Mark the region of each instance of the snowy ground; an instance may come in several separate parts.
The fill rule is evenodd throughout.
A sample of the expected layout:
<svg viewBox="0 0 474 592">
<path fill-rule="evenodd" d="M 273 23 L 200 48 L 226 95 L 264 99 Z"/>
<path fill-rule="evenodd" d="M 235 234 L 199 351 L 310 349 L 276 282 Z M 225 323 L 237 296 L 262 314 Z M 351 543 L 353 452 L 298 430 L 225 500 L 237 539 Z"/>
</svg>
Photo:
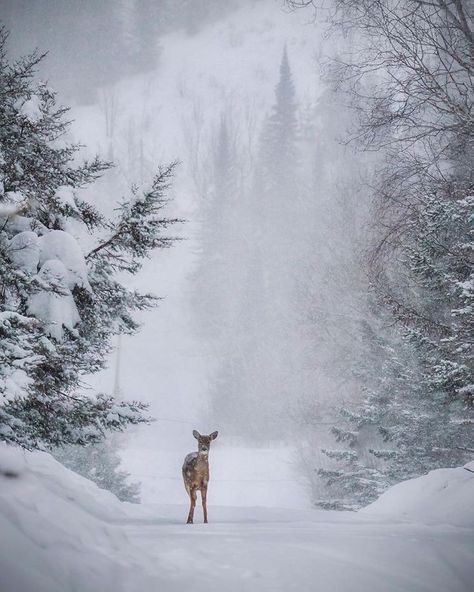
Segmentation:
<svg viewBox="0 0 474 592">
<path fill-rule="evenodd" d="M 474 474 L 461 468 L 432 472 L 428 476 L 399 485 L 366 510 L 357 514 L 328 512 L 300 509 L 210 505 L 210 525 L 199 524 L 200 511 L 195 525 L 185 525 L 186 506 L 167 504 L 136 506 L 124 504 L 86 480 L 66 470 L 48 455 L 40 453 L 30 454 L 0 446 L 0 591 L 5 592 L 110 592 L 262 591 L 387 592 L 471 592 L 474 578 Z"/>
<path fill-rule="evenodd" d="M 440 590 L 444 592 L 472 590 L 474 537 L 473 532 L 449 527 L 428 527 L 420 524 L 400 523 L 355 515 L 312 511 L 293 511 L 262 508 L 212 508 L 212 524 L 188 526 L 182 524 L 184 508 L 179 507 L 157 508 L 158 524 L 136 525 L 128 528 L 130 543 L 154 560 L 158 590 L 240 590 L 244 591 L 311 590 L 365 592 L 369 590 L 415 592 Z"/>
</svg>

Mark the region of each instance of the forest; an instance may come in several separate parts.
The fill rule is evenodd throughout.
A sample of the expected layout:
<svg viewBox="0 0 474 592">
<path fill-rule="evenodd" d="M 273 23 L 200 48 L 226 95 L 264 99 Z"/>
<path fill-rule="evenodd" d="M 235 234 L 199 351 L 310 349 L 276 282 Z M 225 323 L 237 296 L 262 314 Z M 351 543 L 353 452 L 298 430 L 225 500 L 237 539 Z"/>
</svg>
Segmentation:
<svg viewBox="0 0 474 592">
<path fill-rule="evenodd" d="M 474 13 L 473 0 L 49 0 L 0 0 L 0 524 L 8 536 L 0 545 L 0 589 L 6 592 L 178 590 L 311 590 L 318 576 L 324 590 L 361 590 L 467 592 L 472 584 L 474 536 Z M 193 486 L 205 497 L 209 480 L 209 525 L 183 525 Z M 204 486 L 194 485 L 183 467 L 195 447 L 196 474 L 205 469 Z M 365 542 L 346 563 L 361 537 Z M 66 550 L 80 540 L 76 553 Z"/>
</svg>

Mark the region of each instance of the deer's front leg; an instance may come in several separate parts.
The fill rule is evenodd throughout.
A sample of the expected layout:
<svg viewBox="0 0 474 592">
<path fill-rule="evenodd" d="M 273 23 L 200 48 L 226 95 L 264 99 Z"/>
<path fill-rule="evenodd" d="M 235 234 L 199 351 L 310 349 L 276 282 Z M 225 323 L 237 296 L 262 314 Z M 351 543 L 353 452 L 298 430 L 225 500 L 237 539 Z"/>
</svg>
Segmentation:
<svg viewBox="0 0 474 592">
<path fill-rule="evenodd" d="M 190 508 L 187 521 L 187 524 L 192 524 L 193 522 L 194 509 L 195 509 L 197 494 L 196 488 L 192 488 L 189 492 L 190 500 Z"/>
<path fill-rule="evenodd" d="M 202 503 L 204 519 L 204 523 L 208 523 L 207 508 L 207 485 L 206 485 L 202 487 L 201 492 Z"/>
</svg>

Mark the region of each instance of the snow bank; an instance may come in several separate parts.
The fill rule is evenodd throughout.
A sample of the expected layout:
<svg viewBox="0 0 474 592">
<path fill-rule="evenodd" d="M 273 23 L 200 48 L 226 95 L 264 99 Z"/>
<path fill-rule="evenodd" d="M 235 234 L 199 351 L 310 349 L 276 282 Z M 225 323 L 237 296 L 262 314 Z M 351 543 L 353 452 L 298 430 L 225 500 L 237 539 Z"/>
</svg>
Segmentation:
<svg viewBox="0 0 474 592">
<path fill-rule="evenodd" d="M 440 469 L 432 471 L 421 477 L 405 481 L 394 486 L 386 492 L 376 501 L 360 511 L 360 513 L 381 516 L 399 517 L 404 519 L 431 524 L 446 524 L 474 528 L 474 471 L 474 461 L 462 467 L 450 469 Z"/>
<path fill-rule="evenodd" d="M 117 549 L 126 550 L 128 543 L 124 534 L 114 522 L 127 520 L 129 516 L 137 517 L 144 513 L 143 508 L 123 503 L 110 493 L 100 489 L 93 483 L 66 469 L 46 453 L 30 452 L 0 444 L 0 566 L 0 591 L 5 592 L 63 592 L 76 589 L 81 592 L 127 590 L 127 566 L 123 565 L 117 555 Z"/>
</svg>

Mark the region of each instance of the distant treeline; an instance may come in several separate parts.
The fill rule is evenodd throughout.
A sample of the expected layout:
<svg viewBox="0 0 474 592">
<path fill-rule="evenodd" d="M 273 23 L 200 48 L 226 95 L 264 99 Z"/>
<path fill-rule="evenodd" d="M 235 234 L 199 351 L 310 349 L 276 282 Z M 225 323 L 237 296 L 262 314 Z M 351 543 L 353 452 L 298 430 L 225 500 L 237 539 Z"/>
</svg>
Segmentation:
<svg viewBox="0 0 474 592">
<path fill-rule="evenodd" d="M 35 49 L 49 53 L 42 69 L 54 82 L 55 88 L 69 100 L 73 98 L 81 102 L 94 101 L 97 87 L 115 82 L 125 76 L 149 70 L 156 67 L 160 53 L 160 37 L 170 31 L 183 29 L 189 34 L 195 34 L 204 23 L 217 19 L 234 9 L 245 0 L 182 0 L 178 2 L 173 0 L 69 0 L 0 0 L 0 22 L 12 33 L 9 45 L 12 56 L 19 56 Z"/>
</svg>

